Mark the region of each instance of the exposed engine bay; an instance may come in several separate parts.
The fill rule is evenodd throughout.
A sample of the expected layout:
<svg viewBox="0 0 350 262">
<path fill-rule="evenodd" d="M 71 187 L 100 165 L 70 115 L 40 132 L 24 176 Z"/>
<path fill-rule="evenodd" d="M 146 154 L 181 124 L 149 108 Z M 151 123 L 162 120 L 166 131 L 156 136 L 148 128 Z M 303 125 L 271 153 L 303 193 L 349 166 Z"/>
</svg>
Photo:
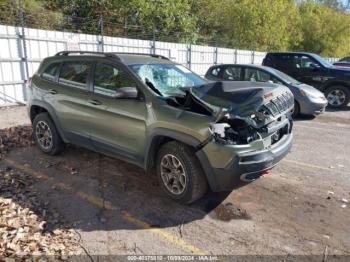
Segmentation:
<svg viewBox="0 0 350 262">
<path fill-rule="evenodd" d="M 215 122 L 210 126 L 210 130 L 217 143 L 228 145 L 241 145 L 248 144 L 257 140 L 263 140 L 267 147 L 272 145 L 278 141 L 286 134 L 290 133 L 292 128 L 291 110 L 294 106 L 294 97 L 287 87 L 266 83 L 238 82 L 216 82 L 193 88 L 186 92 L 186 96 L 173 98 L 167 100 L 168 104 L 184 110 L 207 115 L 212 115 L 216 117 Z"/>
</svg>

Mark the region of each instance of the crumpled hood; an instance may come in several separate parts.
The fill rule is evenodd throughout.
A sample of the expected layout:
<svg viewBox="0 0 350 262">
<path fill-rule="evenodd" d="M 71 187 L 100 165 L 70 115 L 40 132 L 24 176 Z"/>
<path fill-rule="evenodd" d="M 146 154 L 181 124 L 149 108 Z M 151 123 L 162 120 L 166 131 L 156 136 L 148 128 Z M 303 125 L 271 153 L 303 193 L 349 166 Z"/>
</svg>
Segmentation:
<svg viewBox="0 0 350 262">
<path fill-rule="evenodd" d="M 266 104 L 269 101 L 277 96 L 287 92 L 290 93 L 292 92 L 285 86 L 264 82 L 231 81 L 219 81 L 193 87 L 190 89 L 190 93 L 198 100 L 204 104 L 208 108 L 214 112 L 212 113 L 218 117 L 226 113 L 237 116 L 246 117 L 256 113 L 262 105 Z"/>
</svg>

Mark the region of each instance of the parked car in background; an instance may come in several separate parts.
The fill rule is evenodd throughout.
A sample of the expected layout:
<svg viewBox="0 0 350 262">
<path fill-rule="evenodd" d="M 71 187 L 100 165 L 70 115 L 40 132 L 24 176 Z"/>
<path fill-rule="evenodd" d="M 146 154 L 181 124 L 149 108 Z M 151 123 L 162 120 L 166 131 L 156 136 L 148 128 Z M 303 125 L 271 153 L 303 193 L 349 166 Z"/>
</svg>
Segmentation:
<svg viewBox="0 0 350 262">
<path fill-rule="evenodd" d="M 241 183 L 247 183 L 253 181 L 275 166 L 290 150 L 293 141 L 291 111 L 294 105 L 293 95 L 287 87 L 268 83 L 226 82 L 209 83 L 185 67 L 159 55 L 118 53 L 78 52 L 63 51 L 51 57 L 44 59 L 31 81 L 28 90 L 28 108 L 30 119 L 33 125 L 33 135 L 39 149 L 45 153 L 53 155 L 63 150 L 65 143 L 71 143 L 130 162 L 144 169 L 146 174 L 157 174 L 161 187 L 168 196 L 179 202 L 188 204 L 202 197 L 209 187 L 212 191 L 226 191 Z M 276 105 L 271 103 L 276 99 L 281 102 Z"/>
<path fill-rule="evenodd" d="M 327 100 L 323 93 L 311 86 L 301 83 L 295 79 L 276 69 L 264 66 L 231 64 L 226 64 L 222 65 L 217 65 L 209 68 L 205 76 L 208 80 L 221 81 L 242 81 L 267 82 L 285 85 L 292 91 L 295 100 L 293 114 L 294 117 L 300 114 L 311 115 L 319 114 L 324 112 L 327 105 Z"/>
<path fill-rule="evenodd" d="M 345 57 L 334 63 L 332 64 L 336 66 L 346 67 L 350 67 L 350 56 L 346 57 Z"/>
<path fill-rule="evenodd" d="M 328 101 L 329 106 L 335 108 L 343 108 L 348 105 L 350 98 L 350 69 L 343 67 L 337 67 L 321 57 L 313 53 L 297 52 L 272 52 L 267 54 L 263 61 L 263 65 L 275 68 L 294 78 L 300 82 L 308 84 L 318 89 L 324 93 Z"/>
</svg>

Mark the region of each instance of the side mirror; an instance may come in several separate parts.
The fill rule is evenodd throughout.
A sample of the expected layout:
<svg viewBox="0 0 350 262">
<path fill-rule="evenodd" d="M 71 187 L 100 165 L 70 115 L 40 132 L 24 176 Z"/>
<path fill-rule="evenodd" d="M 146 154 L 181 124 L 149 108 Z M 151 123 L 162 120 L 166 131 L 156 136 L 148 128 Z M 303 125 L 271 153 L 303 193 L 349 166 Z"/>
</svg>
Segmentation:
<svg viewBox="0 0 350 262">
<path fill-rule="evenodd" d="M 315 69 L 319 69 L 320 67 L 318 64 L 314 63 L 310 63 L 310 68 Z"/>
<path fill-rule="evenodd" d="M 136 87 L 121 87 L 116 90 L 113 97 L 117 99 L 134 99 L 138 98 L 138 91 Z"/>
</svg>

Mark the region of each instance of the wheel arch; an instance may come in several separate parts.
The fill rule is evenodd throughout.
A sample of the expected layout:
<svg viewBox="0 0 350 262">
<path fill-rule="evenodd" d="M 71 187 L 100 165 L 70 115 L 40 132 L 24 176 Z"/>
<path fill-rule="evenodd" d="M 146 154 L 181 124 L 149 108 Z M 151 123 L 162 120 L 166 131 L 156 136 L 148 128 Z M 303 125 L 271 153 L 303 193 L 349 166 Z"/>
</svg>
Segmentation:
<svg viewBox="0 0 350 262">
<path fill-rule="evenodd" d="M 34 119 L 37 114 L 44 113 L 44 112 L 48 113 L 50 117 L 55 125 L 58 132 L 62 139 L 65 143 L 68 143 L 68 141 L 65 136 L 63 130 L 55 112 L 52 106 L 45 102 L 39 101 L 34 101 L 30 106 L 29 113 L 30 119 L 33 124 Z"/>
<path fill-rule="evenodd" d="M 343 86 L 349 89 L 350 92 L 350 83 L 349 83 L 345 81 L 337 80 L 335 80 L 333 81 L 328 82 L 323 86 L 322 91 L 325 92 L 326 92 L 328 88 L 330 88 L 334 86 Z"/>
<path fill-rule="evenodd" d="M 209 162 L 204 152 L 200 150 L 204 143 L 192 136 L 188 134 L 164 128 L 155 128 L 148 137 L 147 142 L 145 149 L 144 168 L 147 174 L 154 168 L 155 164 L 156 155 L 160 147 L 165 143 L 172 141 L 177 141 L 182 143 L 193 148 L 195 152 L 195 155 L 199 162 L 210 188 L 212 189 L 216 187 L 215 181 L 213 178 L 214 173 L 212 168 L 209 164 Z"/>
<path fill-rule="evenodd" d="M 194 149 L 202 143 L 199 140 L 190 135 L 180 132 L 165 128 L 155 128 L 150 134 L 147 139 L 147 142 L 145 148 L 145 152 L 144 167 L 146 171 L 150 171 L 154 166 L 154 161 L 159 148 L 164 144 L 170 141 L 177 141 L 185 144 L 194 148 Z"/>
</svg>

